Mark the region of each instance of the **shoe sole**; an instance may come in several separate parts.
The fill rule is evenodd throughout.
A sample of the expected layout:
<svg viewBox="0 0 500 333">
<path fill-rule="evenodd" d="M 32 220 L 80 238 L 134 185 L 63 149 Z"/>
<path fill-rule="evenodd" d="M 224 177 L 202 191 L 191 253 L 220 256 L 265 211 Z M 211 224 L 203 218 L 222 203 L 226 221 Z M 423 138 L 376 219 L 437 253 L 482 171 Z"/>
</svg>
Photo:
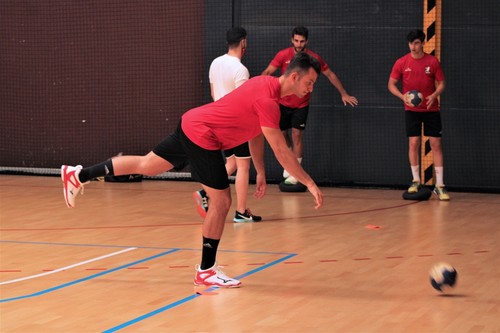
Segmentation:
<svg viewBox="0 0 500 333">
<path fill-rule="evenodd" d="M 228 288 L 240 288 L 242 285 L 241 281 L 239 284 L 235 285 L 225 285 L 211 284 L 207 284 L 203 283 L 199 284 L 195 282 L 194 281 L 194 285 L 198 287 L 213 287 Z"/>
<path fill-rule="evenodd" d="M 193 198 L 195 202 L 197 211 L 199 215 L 203 218 L 205 218 L 207 213 L 203 207 L 202 204 L 202 199 L 198 193 L 199 192 L 194 192 L 193 194 Z"/>
<path fill-rule="evenodd" d="M 262 220 L 257 221 L 255 220 L 251 220 L 237 219 L 233 219 L 234 222 L 239 223 L 254 223 L 259 222 Z"/>
</svg>

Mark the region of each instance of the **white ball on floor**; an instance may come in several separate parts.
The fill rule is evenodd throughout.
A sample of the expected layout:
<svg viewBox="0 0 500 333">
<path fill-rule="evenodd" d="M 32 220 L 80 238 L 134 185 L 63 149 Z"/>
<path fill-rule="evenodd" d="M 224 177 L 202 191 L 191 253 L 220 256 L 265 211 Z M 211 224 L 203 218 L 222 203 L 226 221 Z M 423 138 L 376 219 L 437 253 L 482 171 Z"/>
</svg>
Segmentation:
<svg viewBox="0 0 500 333">
<path fill-rule="evenodd" d="M 454 287 L 456 283 L 458 274 L 455 268 L 451 265 L 447 263 L 436 263 L 431 269 L 429 273 L 430 276 L 430 280 L 432 287 L 439 291 L 443 292 L 450 288 Z"/>
</svg>

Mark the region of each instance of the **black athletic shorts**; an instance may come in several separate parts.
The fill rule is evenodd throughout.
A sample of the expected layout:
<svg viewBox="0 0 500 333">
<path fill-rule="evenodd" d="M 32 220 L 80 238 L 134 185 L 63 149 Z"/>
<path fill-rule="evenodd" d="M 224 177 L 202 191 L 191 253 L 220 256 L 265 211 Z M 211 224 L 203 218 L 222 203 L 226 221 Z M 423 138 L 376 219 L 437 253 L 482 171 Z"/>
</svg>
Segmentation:
<svg viewBox="0 0 500 333">
<path fill-rule="evenodd" d="M 249 148 L 248 141 L 244 143 L 231 149 L 224 150 L 224 154 L 226 158 L 230 157 L 234 155 L 237 158 L 250 158 L 251 156 Z"/>
<path fill-rule="evenodd" d="M 209 187 L 216 189 L 222 190 L 229 187 L 229 182 L 225 165 L 225 161 L 223 156 L 221 150 L 208 150 L 200 147 L 193 142 L 183 133 L 180 122 L 175 131 L 168 136 L 153 149 L 153 152 L 173 165 L 176 170 L 180 170 L 189 164 L 191 167 L 191 172 L 192 178 Z"/>
<path fill-rule="evenodd" d="M 281 115 L 280 122 L 280 129 L 283 131 L 292 128 L 303 130 L 305 129 L 307 120 L 308 114 L 309 105 L 305 107 L 301 108 L 290 108 L 280 104 L 280 111 Z"/>
<path fill-rule="evenodd" d="M 422 131 L 422 124 L 424 124 L 424 135 L 430 137 L 441 137 L 442 133 L 442 126 L 440 112 L 425 112 L 405 111 L 406 132 L 408 137 L 416 136 L 420 136 Z"/>
</svg>

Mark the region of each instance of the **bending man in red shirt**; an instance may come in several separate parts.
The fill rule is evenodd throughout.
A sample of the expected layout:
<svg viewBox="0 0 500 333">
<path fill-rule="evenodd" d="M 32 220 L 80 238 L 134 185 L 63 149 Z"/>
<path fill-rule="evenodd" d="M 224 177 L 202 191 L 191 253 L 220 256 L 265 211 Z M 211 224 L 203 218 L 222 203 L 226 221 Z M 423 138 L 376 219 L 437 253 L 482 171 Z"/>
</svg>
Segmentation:
<svg viewBox="0 0 500 333">
<path fill-rule="evenodd" d="M 220 150 L 230 149 L 248 141 L 253 162 L 257 172 L 255 198 L 262 198 L 266 191 L 266 177 L 263 159 L 264 153 L 264 137 L 268 142 L 280 164 L 288 170 L 297 180 L 306 185 L 314 198 L 315 208 L 321 208 L 324 196 L 313 180 L 302 168 L 288 146 L 279 128 L 280 115 L 279 101 L 282 97 L 293 94 L 302 97 L 311 92 L 321 69 L 317 60 L 305 53 L 301 53 L 292 60 L 286 73 L 279 77 L 258 76 L 247 81 L 243 85 L 216 101 L 185 112 L 177 129 L 145 156 L 119 156 L 90 167 L 62 165 L 61 170 L 65 200 L 68 207 L 74 207 L 76 197 L 86 183 L 93 179 L 107 174 L 116 175 L 135 174 L 156 175 L 175 168 L 180 169 L 190 163 L 193 178 L 199 180 L 210 199 L 210 207 L 202 227 L 203 242 L 201 264 L 197 267 L 194 281 L 195 285 L 216 285 L 222 287 L 239 287 L 241 282 L 225 275 L 216 265 L 216 256 L 218 245 L 222 235 L 226 218 L 231 205 L 231 194 L 224 159 Z"/>
</svg>

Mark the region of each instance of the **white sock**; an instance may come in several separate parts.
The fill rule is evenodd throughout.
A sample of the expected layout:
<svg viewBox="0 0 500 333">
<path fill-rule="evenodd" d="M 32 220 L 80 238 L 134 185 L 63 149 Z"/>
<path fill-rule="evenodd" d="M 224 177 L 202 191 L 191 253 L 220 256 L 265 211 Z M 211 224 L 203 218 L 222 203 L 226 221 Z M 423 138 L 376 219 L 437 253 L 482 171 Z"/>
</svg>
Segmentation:
<svg viewBox="0 0 500 333">
<path fill-rule="evenodd" d="M 411 168 L 413 180 L 416 181 L 420 182 L 420 166 L 418 165 L 413 166 L 412 164 Z"/>
<path fill-rule="evenodd" d="M 443 177 L 443 167 L 435 167 L 436 181 L 436 185 L 439 186 L 444 186 Z"/>
</svg>

